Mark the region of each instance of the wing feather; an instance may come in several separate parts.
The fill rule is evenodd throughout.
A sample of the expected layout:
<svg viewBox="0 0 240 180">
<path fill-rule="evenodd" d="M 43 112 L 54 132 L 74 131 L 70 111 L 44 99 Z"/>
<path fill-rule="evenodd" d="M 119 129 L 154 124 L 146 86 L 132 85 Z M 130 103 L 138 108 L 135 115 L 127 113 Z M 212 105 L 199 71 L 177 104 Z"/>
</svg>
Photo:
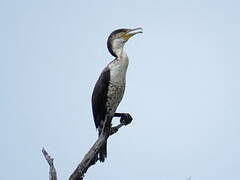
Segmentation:
<svg viewBox="0 0 240 180">
<path fill-rule="evenodd" d="M 94 119 L 95 124 L 96 128 L 100 127 L 102 123 L 100 122 L 103 121 L 104 121 L 106 114 L 107 109 L 106 106 L 107 99 L 108 89 L 110 78 L 110 70 L 107 66 L 102 72 L 100 76 L 95 85 L 92 96 L 92 108 Z"/>
</svg>

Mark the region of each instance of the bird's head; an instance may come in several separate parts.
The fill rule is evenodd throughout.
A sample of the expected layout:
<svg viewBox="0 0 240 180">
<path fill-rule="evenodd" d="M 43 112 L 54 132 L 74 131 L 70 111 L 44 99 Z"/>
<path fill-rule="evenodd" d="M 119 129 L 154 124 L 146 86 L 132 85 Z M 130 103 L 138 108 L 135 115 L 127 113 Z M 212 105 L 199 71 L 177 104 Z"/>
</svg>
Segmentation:
<svg viewBox="0 0 240 180">
<path fill-rule="evenodd" d="M 114 31 L 110 34 L 108 38 L 107 45 L 109 51 L 113 56 L 117 57 L 119 51 L 122 51 L 124 44 L 133 36 L 139 33 L 142 33 L 143 31 L 143 29 L 141 28 L 137 28 L 133 29 L 118 29 Z"/>
</svg>

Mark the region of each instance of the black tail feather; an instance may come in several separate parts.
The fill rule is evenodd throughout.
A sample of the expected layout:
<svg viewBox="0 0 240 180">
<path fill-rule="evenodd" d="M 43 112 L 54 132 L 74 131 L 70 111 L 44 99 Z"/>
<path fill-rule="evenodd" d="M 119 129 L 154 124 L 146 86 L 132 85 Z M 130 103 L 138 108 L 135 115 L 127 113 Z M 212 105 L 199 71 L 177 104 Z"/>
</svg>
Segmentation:
<svg viewBox="0 0 240 180">
<path fill-rule="evenodd" d="M 98 155 L 100 162 L 104 162 L 107 157 L 107 140 L 102 146 L 99 151 Z M 100 136 L 102 131 L 103 130 L 99 128 L 99 138 Z"/>
<path fill-rule="evenodd" d="M 102 146 L 99 151 L 99 158 L 100 162 L 104 162 L 107 157 L 107 140 Z"/>
</svg>

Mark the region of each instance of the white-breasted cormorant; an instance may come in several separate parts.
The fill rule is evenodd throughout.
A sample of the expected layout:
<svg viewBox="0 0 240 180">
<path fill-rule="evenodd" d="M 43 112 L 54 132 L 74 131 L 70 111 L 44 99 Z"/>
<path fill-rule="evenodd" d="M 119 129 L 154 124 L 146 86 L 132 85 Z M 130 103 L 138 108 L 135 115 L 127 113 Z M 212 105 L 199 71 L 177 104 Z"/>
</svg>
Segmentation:
<svg viewBox="0 0 240 180">
<path fill-rule="evenodd" d="M 116 58 L 108 64 L 103 70 L 99 78 L 96 83 L 92 96 L 92 107 L 95 125 L 99 132 L 99 136 L 101 134 L 105 120 L 107 115 L 111 121 L 113 117 L 130 118 L 131 120 L 131 116 L 127 113 L 115 113 L 118 106 L 123 96 L 125 88 L 126 77 L 126 73 L 128 65 L 129 60 L 127 55 L 124 50 L 124 46 L 128 39 L 134 35 L 142 32 L 142 28 L 138 28 L 134 29 L 119 29 L 112 32 L 108 38 L 107 45 L 109 52 Z M 100 149 L 98 157 L 101 162 L 103 162 L 107 156 L 107 144 L 105 143 Z"/>
</svg>

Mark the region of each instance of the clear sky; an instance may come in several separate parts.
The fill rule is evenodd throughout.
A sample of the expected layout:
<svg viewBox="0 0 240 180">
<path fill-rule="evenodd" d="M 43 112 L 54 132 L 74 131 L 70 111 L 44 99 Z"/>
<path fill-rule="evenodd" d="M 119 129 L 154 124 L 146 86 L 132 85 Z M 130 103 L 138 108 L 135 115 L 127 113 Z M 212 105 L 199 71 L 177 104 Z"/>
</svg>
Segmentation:
<svg viewBox="0 0 240 180">
<path fill-rule="evenodd" d="M 231 0 L 226 1 L 218 0 L 179 1 L 175 0 L 164 1 L 142 0 L 101 1 L 85 0 L 43 0 L 39 1 L 21 0 L 0 0 L 0 84 L 0 161 L 0 180 L 25 180 L 29 179 L 41 180 L 48 179 L 48 166 L 41 153 L 42 146 L 54 157 L 59 179 L 67 179 L 98 136 L 93 121 L 90 100 L 93 87 L 101 71 L 113 58 L 106 49 L 106 41 L 109 33 L 118 28 L 130 28 L 143 27 L 144 33 L 136 36 L 127 43 L 125 48 L 130 60 L 128 72 L 126 94 L 117 112 L 130 112 L 134 119 L 131 125 L 122 129 L 108 141 L 108 158 L 105 163 L 90 167 L 85 179 L 111 180 L 134 179 L 184 180 L 191 175 L 193 180 L 240 180 L 240 150 L 240 50 L 240 2 Z"/>
</svg>

